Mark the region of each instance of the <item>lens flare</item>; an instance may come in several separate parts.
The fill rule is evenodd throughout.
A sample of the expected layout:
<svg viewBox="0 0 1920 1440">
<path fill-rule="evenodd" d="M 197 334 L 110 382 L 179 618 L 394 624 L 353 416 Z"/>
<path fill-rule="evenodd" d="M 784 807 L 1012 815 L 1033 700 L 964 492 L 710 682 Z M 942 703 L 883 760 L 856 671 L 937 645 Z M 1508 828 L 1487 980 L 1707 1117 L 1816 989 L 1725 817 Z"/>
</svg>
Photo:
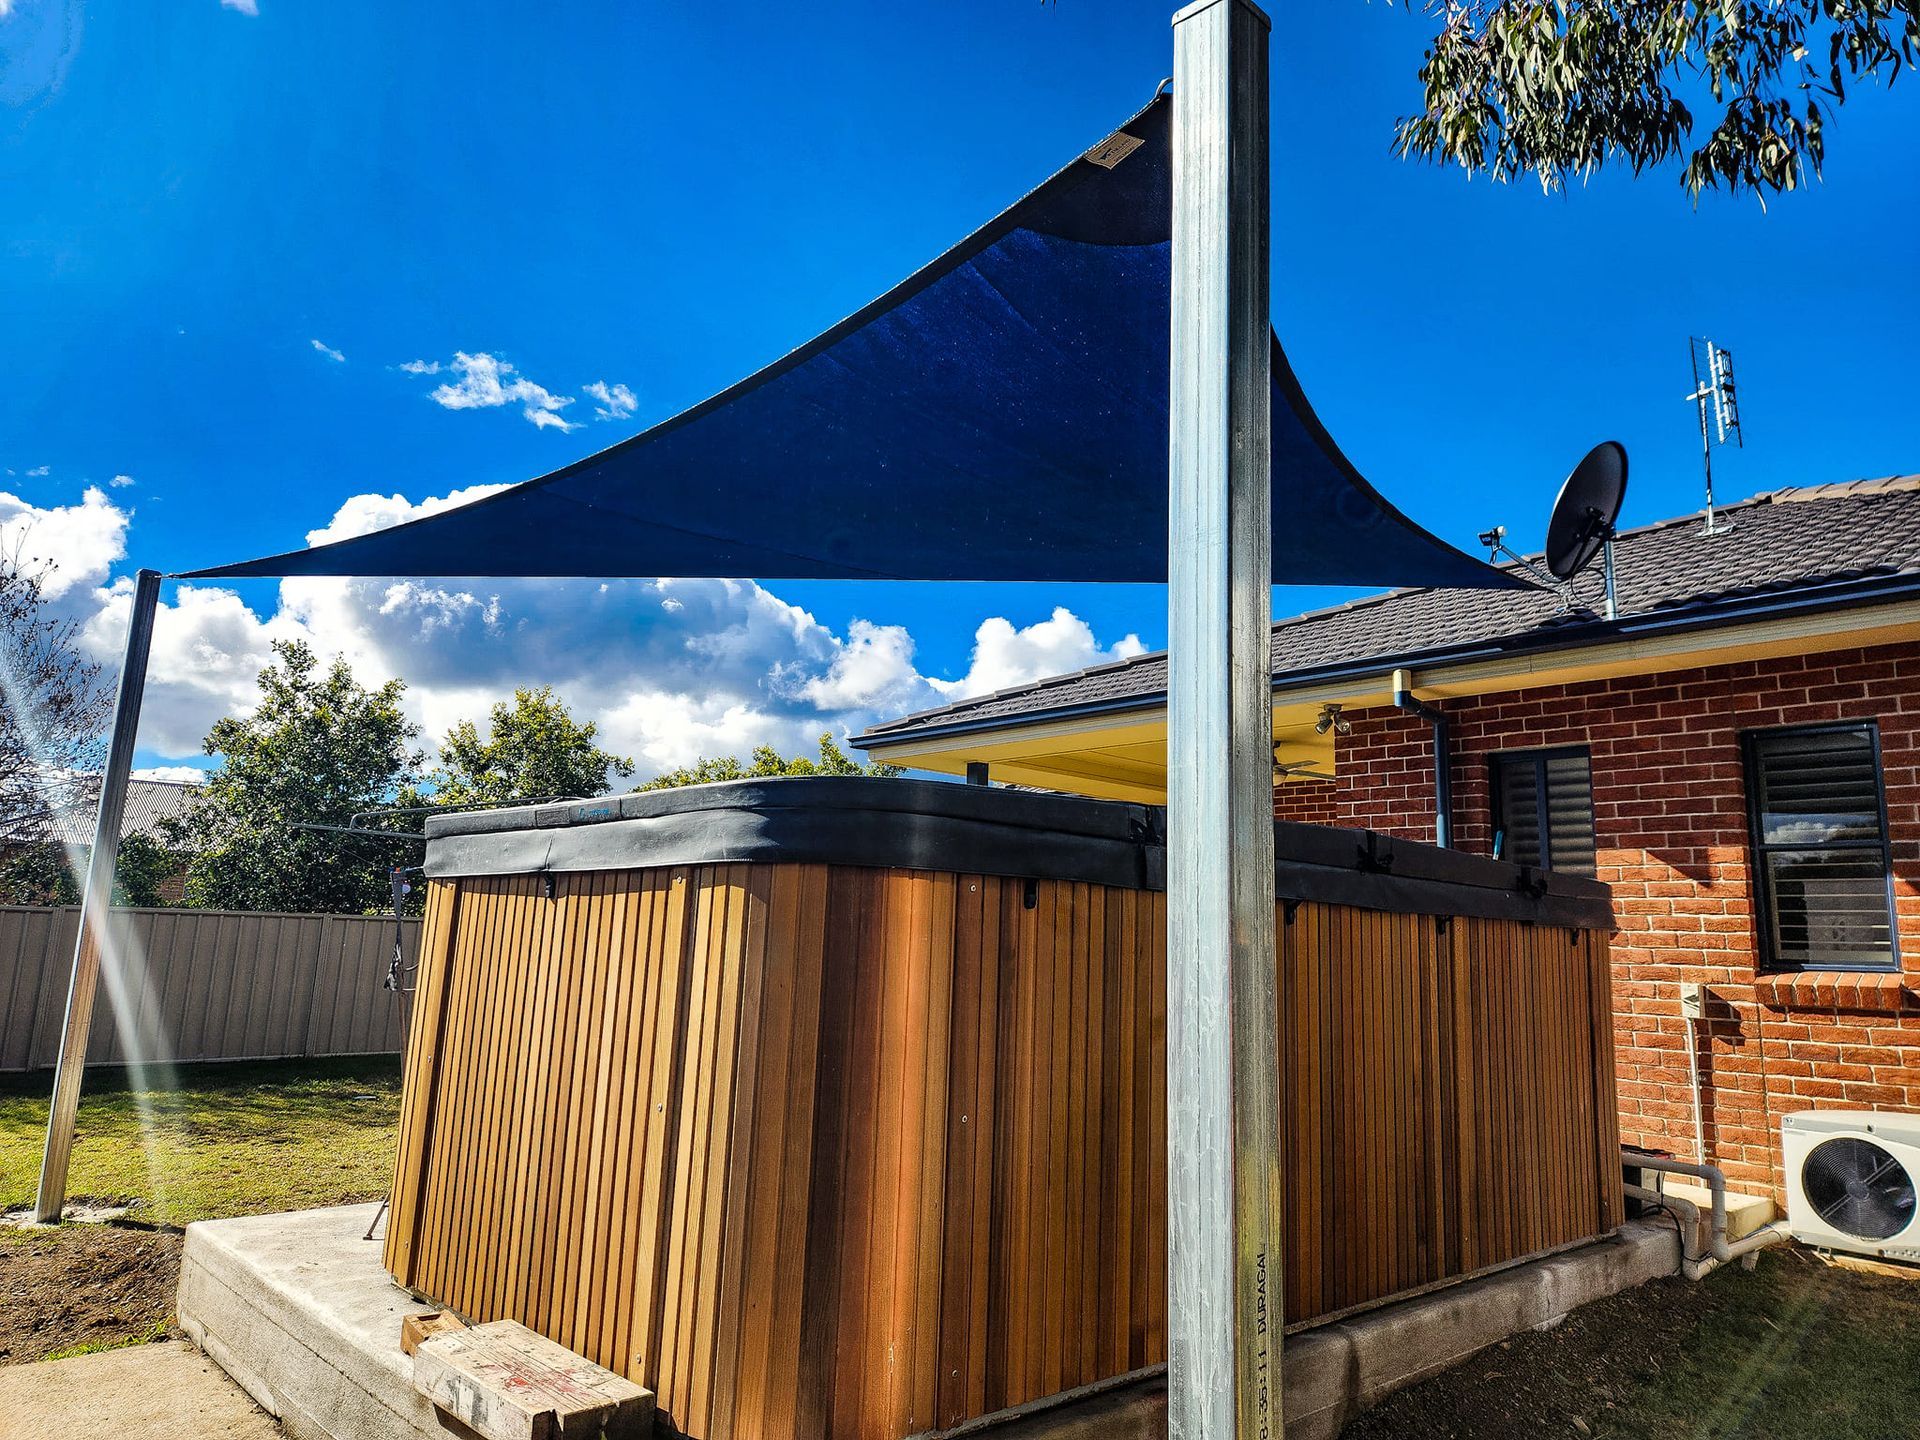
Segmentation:
<svg viewBox="0 0 1920 1440">
<path fill-rule="evenodd" d="M 101 990 L 105 995 L 141 1131 L 142 1154 L 148 1177 L 147 1205 L 162 1201 L 169 1180 L 156 1164 L 154 1093 L 177 1088 L 172 1046 L 143 951 L 125 914 L 109 904 L 99 938 Z M 33 781 L 43 798 L 55 789 L 73 784 L 76 777 L 54 760 L 58 753 L 45 731 L 42 710 L 28 677 L 22 674 L 12 647 L 0 636 L 0 698 L 34 761 Z M 84 898 L 91 847 L 60 840 L 66 870 Z M 89 1053 L 98 1055 L 107 1048 L 97 1038 L 89 1042 Z"/>
</svg>

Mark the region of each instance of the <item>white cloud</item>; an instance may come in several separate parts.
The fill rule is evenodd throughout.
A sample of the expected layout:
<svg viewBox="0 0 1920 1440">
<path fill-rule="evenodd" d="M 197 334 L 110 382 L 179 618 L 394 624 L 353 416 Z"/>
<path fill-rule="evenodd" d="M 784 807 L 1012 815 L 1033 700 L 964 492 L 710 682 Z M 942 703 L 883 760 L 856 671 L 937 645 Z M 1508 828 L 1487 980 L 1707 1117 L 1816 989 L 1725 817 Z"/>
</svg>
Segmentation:
<svg viewBox="0 0 1920 1440">
<path fill-rule="evenodd" d="M 956 682 L 930 682 L 953 700 L 1026 684 L 1036 680 L 1142 655 L 1147 648 L 1137 635 L 1130 633 L 1110 646 L 1101 648 L 1087 623 L 1062 606 L 1054 609 L 1049 619 L 1018 629 L 1002 616 L 986 619 L 977 627 L 971 665 L 965 677 Z"/>
<path fill-rule="evenodd" d="M 825 671 L 806 676 L 794 691 L 822 711 L 855 710 L 897 714 L 942 703 L 937 683 L 921 678 L 914 664 L 915 642 L 905 627 L 878 625 L 862 619 L 852 620 L 846 641 L 838 644 Z"/>
<path fill-rule="evenodd" d="M 316 338 L 312 338 L 310 344 L 314 351 L 335 363 L 344 363 L 346 359 L 344 353 Z"/>
<path fill-rule="evenodd" d="M 0 492 L 0 554 L 31 568 L 50 564 L 53 568 L 46 576 L 42 593 L 54 602 L 86 587 L 104 583 L 112 565 L 124 556 L 129 515 L 113 504 L 99 487 L 87 487 L 80 505 L 37 507 L 9 493 Z"/>
<path fill-rule="evenodd" d="M 257 17 L 258 13 L 257 0 L 220 0 L 222 8 L 226 8 L 251 17 Z"/>
<path fill-rule="evenodd" d="M 45 464 L 29 469 L 23 473 L 28 477 L 37 478 L 47 476 L 50 472 L 50 466 Z"/>
<path fill-rule="evenodd" d="M 584 394 L 596 401 L 595 418 L 602 420 L 618 420 L 631 416 L 637 408 L 637 400 L 631 389 L 624 384 L 614 384 L 610 386 L 605 381 L 596 381 L 583 387 Z"/>
<path fill-rule="evenodd" d="M 141 747 L 167 757 L 195 756 L 212 722 L 225 715 L 244 712 L 256 699 L 256 675 L 272 660 L 270 645 L 274 639 L 318 639 L 289 617 L 279 614 L 264 620 L 231 591 L 183 585 L 157 609 L 139 737 Z M 132 591 L 131 581 L 122 579 L 96 593 L 98 607 L 84 626 L 81 642 L 109 669 L 117 669 L 123 650 Z"/>
<path fill-rule="evenodd" d="M 186 765 L 163 765 L 159 766 L 137 767 L 129 771 L 132 779 L 174 783 L 197 784 L 205 780 L 207 772 L 201 767 Z"/>
<path fill-rule="evenodd" d="M 119 489 L 129 487 L 135 483 L 132 476 L 125 474 L 116 474 L 108 482 L 110 488 Z"/>
<path fill-rule="evenodd" d="M 308 546 L 317 546 L 362 535 L 461 506 L 510 487 L 506 482 L 471 486 L 415 504 L 398 495 L 359 494 L 348 498 L 324 527 L 307 532 L 306 539 Z"/>
<path fill-rule="evenodd" d="M 248 708 L 275 640 L 303 638 L 323 657 L 345 656 L 365 683 L 405 678 L 408 711 L 435 741 L 460 720 L 476 719 L 520 685 L 551 683 L 581 718 L 598 720 L 606 748 L 634 758 L 642 777 L 710 755 L 744 753 L 763 742 L 789 753 L 810 753 L 820 733 L 854 734 L 873 722 L 989 688 L 1138 652 L 1133 635 L 1103 648 L 1086 624 L 1064 608 L 1025 628 L 999 617 L 981 623 L 965 676 L 947 681 L 921 674 L 908 629 L 856 619 L 840 634 L 753 581 L 627 579 L 597 583 L 528 579 L 483 582 L 314 578 L 283 581 L 271 612 L 252 609 L 233 591 L 209 585 L 170 586 L 157 616 L 140 744 L 166 763 L 193 758 L 213 721 Z M 118 665 L 133 584 L 112 572 L 125 556 L 129 516 L 94 488 L 76 506 L 37 507 L 0 493 L 0 541 L 18 537 L 58 564 L 59 606 L 82 622 L 82 644 L 110 668 Z M 398 495 L 354 495 L 307 538 L 312 545 L 360 534 L 475 500 L 502 487 L 480 486 L 417 502 Z"/>
<path fill-rule="evenodd" d="M 558 395 L 519 374 L 510 362 L 486 352 L 458 352 L 447 365 L 414 359 L 399 366 L 408 374 L 425 375 L 457 373 L 459 380 L 442 383 L 431 392 L 431 398 L 442 407 L 455 410 L 495 408 L 511 404 L 521 405 L 523 417 L 540 428 L 555 428 L 565 432 L 579 427 L 567 421 L 559 412 L 574 403 L 574 397 Z"/>
</svg>

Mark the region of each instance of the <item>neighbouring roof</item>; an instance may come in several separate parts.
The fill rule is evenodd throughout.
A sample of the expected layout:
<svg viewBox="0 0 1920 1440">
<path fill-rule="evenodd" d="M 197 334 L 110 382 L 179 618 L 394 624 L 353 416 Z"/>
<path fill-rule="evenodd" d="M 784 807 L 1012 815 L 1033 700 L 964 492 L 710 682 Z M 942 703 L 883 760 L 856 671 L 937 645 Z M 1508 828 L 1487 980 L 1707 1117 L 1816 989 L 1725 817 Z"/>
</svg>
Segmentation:
<svg viewBox="0 0 1920 1440">
<path fill-rule="evenodd" d="M 1405 589 L 1374 595 L 1281 621 L 1273 628 L 1272 663 L 1277 687 L 1336 671 L 1463 655 L 1575 647 L 1643 627 L 1651 620 L 1682 622 L 1748 612 L 1762 601 L 1847 604 L 1920 581 L 1920 474 L 1774 490 L 1721 510 L 1732 532 L 1707 537 L 1697 513 L 1622 532 L 1616 541 L 1617 621 L 1599 619 L 1605 589 L 1598 560 L 1575 580 L 1575 610 L 1563 614 L 1554 595 L 1542 590 L 1496 592 L 1438 588 Z M 855 739 L 855 744 L 878 744 L 910 736 L 1160 700 L 1166 692 L 1166 653 L 1157 652 L 965 700 L 877 725 Z"/>
<path fill-rule="evenodd" d="M 200 787 L 181 782 L 134 779 L 129 780 L 122 825 L 122 837 L 138 834 L 157 841 L 166 839 L 159 828 L 163 820 L 183 816 L 195 804 Z M 57 843 L 65 845 L 89 845 L 93 842 L 97 803 L 97 776 L 90 787 L 96 792 L 84 801 L 56 810 L 40 832 L 30 837 L 14 837 L 13 843 Z"/>
</svg>

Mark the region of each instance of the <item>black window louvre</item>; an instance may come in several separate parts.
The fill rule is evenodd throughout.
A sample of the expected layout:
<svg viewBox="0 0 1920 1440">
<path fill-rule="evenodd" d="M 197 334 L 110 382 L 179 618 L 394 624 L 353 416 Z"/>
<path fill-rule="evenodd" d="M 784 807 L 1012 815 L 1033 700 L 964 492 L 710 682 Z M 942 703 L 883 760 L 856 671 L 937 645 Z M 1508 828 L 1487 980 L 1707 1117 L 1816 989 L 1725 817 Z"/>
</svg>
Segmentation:
<svg viewBox="0 0 1920 1440">
<path fill-rule="evenodd" d="M 1878 728 L 1870 722 L 1748 731 L 1742 736 L 1753 864 L 1753 885 L 1763 967 L 1774 970 L 1862 969 L 1893 970 L 1900 965 L 1894 916 L 1891 861 Z"/>
<path fill-rule="evenodd" d="M 1514 863 L 1589 876 L 1594 875 L 1596 847 L 1589 752 L 1580 746 L 1552 749 L 1501 753 L 1492 757 L 1491 783 L 1497 855 Z"/>
</svg>

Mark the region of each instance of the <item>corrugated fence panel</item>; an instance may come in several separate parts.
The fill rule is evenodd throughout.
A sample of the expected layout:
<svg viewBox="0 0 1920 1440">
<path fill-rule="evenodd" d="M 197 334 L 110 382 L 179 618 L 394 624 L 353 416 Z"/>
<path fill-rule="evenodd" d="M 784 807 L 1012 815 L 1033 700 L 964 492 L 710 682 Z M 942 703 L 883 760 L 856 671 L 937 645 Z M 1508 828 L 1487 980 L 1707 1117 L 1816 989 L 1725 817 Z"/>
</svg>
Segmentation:
<svg viewBox="0 0 1920 1440">
<path fill-rule="evenodd" d="M 1165 1354 L 1165 897 L 1069 882 L 801 864 L 731 865 L 433 883 L 386 1261 L 402 1282 L 477 1320 L 512 1317 L 655 1389 L 665 1416 L 698 1440 L 896 1440 L 1161 1361 Z M 1303 1323 L 1607 1233 L 1622 1220 L 1604 936 L 1579 929 L 1287 903 L 1279 934 L 1287 1230 L 1286 1319 Z"/>
<path fill-rule="evenodd" d="M 396 930 L 392 918 L 162 909 L 115 910 L 89 1044 L 88 1064 L 118 1064 L 159 1055 L 177 1061 L 397 1053 L 403 1040 L 400 1001 L 384 987 Z M 79 914 L 76 907 L 0 907 L 0 1072 L 51 1067 L 57 1055 Z M 400 926 L 409 965 L 418 949 L 420 921 L 408 919 Z"/>
</svg>

